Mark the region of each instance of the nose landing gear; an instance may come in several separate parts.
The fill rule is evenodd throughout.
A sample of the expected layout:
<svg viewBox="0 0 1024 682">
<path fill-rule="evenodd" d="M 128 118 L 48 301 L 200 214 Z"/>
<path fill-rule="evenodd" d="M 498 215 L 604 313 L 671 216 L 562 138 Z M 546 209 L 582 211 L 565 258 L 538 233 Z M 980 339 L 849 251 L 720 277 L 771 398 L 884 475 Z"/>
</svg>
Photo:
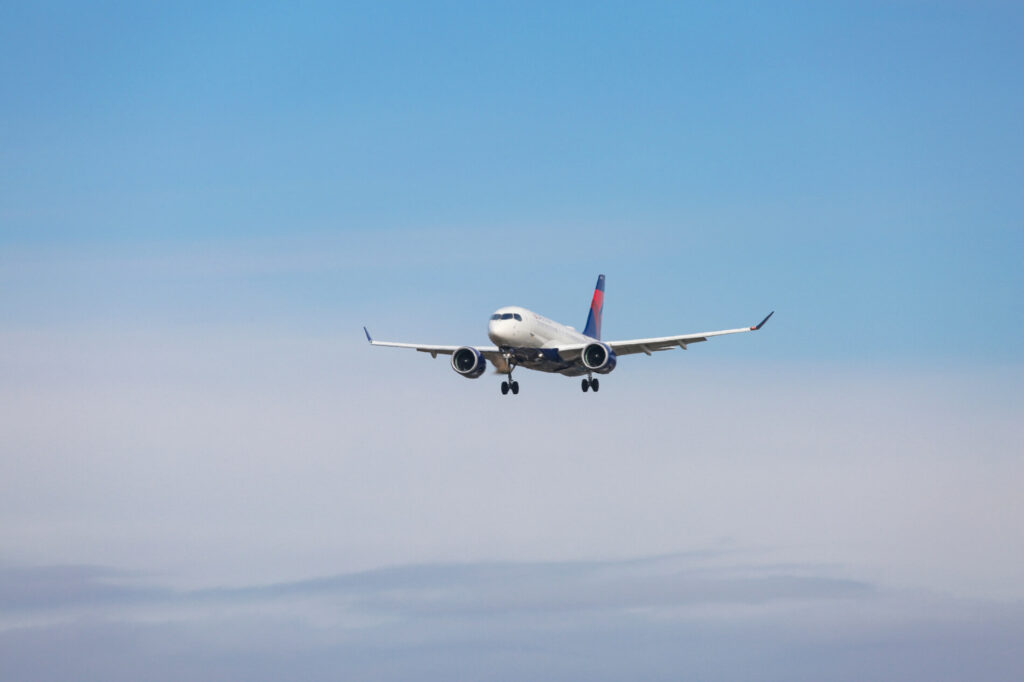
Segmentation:
<svg viewBox="0 0 1024 682">
<path fill-rule="evenodd" d="M 505 353 L 504 357 L 508 367 L 508 380 L 501 383 L 501 391 L 502 395 L 506 395 L 511 391 L 512 395 L 517 395 L 519 392 L 519 383 L 513 379 L 512 374 L 515 364 L 511 358 L 511 353 Z"/>
</svg>

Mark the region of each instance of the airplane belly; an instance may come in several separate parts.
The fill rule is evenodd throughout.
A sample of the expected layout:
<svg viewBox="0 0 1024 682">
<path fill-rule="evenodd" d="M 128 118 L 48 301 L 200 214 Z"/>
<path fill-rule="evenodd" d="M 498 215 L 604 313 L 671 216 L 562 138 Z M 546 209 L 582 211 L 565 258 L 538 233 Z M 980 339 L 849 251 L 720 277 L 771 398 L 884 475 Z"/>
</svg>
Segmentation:
<svg viewBox="0 0 1024 682">
<path fill-rule="evenodd" d="M 567 361 L 560 356 L 557 349 L 547 348 L 519 348 L 512 351 L 517 365 L 533 370 L 554 373 L 564 372 L 576 366 L 576 363 Z"/>
</svg>

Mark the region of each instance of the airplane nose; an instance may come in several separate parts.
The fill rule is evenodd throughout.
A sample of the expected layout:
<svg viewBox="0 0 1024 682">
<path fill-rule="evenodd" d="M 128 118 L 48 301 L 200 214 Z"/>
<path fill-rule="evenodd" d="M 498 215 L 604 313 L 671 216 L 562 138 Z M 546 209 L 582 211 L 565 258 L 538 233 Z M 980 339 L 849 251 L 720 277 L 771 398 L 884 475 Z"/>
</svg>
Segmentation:
<svg viewBox="0 0 1024 682">
<path fill-rule="evenodd" d="M 500 322 L 491 320 L 488 324 L 488 335 L 490 339 L 496 343 L 499 341 L 495 340 L 500 337 Z"/>
</svg>

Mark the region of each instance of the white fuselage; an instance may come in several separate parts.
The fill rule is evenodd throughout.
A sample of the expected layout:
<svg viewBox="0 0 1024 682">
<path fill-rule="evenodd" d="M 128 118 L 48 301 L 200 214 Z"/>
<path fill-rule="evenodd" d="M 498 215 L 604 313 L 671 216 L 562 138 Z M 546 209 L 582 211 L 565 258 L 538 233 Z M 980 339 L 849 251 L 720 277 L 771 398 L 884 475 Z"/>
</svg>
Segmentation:
<svg viewBox="0 0 1024 682">
<path fill-rule="evenodd" d="M 500 347 L 555 348 L 561 345 L 584 343 L 595 340 L 570 327 L 559 323 L 521 307 L 508 306 L 498 309 L 491 317 L 488 327 L 488 335 L 491 341 Z"/>
<path fill-rule="evenodd" d="M 499 373 L 509 371 L 509 360 L 516 366 L 521 366 L 538 371 L 563 373 L 569 377 L 589 373 L 576 359 L 569 359 L 559 354 L 559 349 L 597 341 L 567 325 L 561 324 L 524 308 L 516 306 L 507 306 L 497 310 L 491 316 L 488 327 L 488 335 L 492 342 L 501 349 L 508 349 L 510 355 L 504 358 L 490 358 Z"/>
</svg>

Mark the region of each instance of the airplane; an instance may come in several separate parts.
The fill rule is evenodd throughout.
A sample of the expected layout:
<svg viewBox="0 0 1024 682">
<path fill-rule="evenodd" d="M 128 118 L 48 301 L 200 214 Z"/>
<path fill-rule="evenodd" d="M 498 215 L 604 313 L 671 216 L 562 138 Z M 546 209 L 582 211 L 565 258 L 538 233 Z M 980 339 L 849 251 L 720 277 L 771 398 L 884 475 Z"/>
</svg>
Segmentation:
<svg viewBox="0 0 1024 682">
<path fill-rule="evenodd" d="M 598 392 L 601 383 L 593 374 L 606 375 L 616 368 L 617 356 L 668 350 L 678 347 L 684 350 L 691 344 L 706 341 L 710 337 L 760 330 L 774 313 L 770 312 L 759 324 L 749 327 L 700 333 L 619 341 L 601 341 L 605 283 L 605 274 L 600 274 L 597 280 L 587 321 L 582 333 L 521 307 L 509 306 L 500 308 L 491 315 L 488 325 L 488 336 L 497 346 L 455 346 L 375 341 L 364 325 L 364 334 L 371 345 L 414 349 L 432 355 L 451 355 L 451 365 L 454 371 L 466 378 L 477 379 L 485 372 L 488 360 L 495 367 L 496 373 L 508 375 L 501 383 L 502 395 L 519 394 L 519 383 L 513 379 L 513 370 L 518 367 L 573 377 L 586 375 L 581 384 L 582 391 Z"/>
</svg>

